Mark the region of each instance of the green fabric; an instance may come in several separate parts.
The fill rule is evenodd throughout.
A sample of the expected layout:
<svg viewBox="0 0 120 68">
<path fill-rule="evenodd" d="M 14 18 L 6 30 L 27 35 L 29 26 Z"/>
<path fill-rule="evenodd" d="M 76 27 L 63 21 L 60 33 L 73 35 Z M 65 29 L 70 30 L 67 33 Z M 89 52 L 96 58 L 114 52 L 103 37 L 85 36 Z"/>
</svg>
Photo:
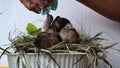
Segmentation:
<svg viewBox="0 0 120 68">
<path fill-rule="evenodd" d="M 42 10 L 39 10 L 39 13 L 43 15 L 45 15 L 49 13 L 50 12 L 50 8 L 48 7 Z"/>
<path fill-rule="evenodd" d="M 53 0 L 51 4 L 49 4 L 51 5 L 42 10 L 39 10 L 39 14 L 46 15 L 47 14 L 52 10 L 54 10 L 54 12 L 57 8 L 58 4 L 58 0 Z M 43 1 L 45 0 L 41 0 Z"/>
<path fill-rule="evenodd" d="M 51 6 L 51 10 L 56 10 L 57 9 L 58 1 L 59 0 L 53 0 L 50 6 Z"/>
</svg>

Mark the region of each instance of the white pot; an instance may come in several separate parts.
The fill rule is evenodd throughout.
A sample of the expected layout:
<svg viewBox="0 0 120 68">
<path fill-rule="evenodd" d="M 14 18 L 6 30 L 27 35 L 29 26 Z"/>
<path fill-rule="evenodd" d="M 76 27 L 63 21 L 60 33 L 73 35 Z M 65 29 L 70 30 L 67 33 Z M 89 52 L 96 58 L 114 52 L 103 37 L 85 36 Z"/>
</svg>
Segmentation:
<svg viewBox="0 0 120 68">
<path fill-rule="evenodd" d="M 81 55 L 80 54 L 76 54 L 62 53 L 53 53 L 51 54 L 52 56 L 60 66 L 60 68 L 87 68 L 88 66 L 88 59 L 86 58 L 82 59 L 81 61 L 76 64 L 74 64 L 76 61 L 80 59 Z M 31 53 L 26 56 L 29 61 L 29 65 L 30 64 L 28 68 L 59 68 L 55 62 L 46 54 L 41 53 L 38 59 L 38 55 L 33 53 Z M 20 54 L 8 54 L 7 57 L 8 55 L 8 60 L 9 68 L 17 68 L 17 64 L 18 60 L 17 59 L 19 55 Z M 23 68 L 22 65 L 23 64 L 20 64 L 19 68 Z M 38 65 L 39 63 L 40 67 L 38 67 Z"/>
</svg>

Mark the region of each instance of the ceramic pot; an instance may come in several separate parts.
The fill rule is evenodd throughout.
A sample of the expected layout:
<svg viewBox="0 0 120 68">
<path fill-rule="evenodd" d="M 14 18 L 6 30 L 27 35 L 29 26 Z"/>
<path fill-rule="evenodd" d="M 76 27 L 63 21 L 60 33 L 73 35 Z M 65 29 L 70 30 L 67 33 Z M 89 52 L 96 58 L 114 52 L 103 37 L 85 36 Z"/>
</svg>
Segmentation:
<svg viewBox="0 0 120 68">
<path fill-rule="evenodd" d="M 21 62 L 25 62 L 25 59 L 21 58 L 22 60 L 23 61 L 19 60 L 19 68 L 23 68 L 24 66 L 28 64 L 28 67 L 31 68 L 87 68 L 89 63 L 88 64 L 88 59 L 86 58 L 82 59 L 81 61 L 76 63 L 77 64 L 74 64 L 76 61 L 80 59 L 81 55 L 80 54 L 76 54 L 64 53 L 55 53 L 49 54 L 56 60 L 57 64 L 46 54 L 42 53 L 40 53 L 39 57 L 37 54 L 33 53 L 30 53 L 24 56 L 27 58 L 27 59 L 29 63 L 26 64 Z M 7 55 L 8 59 L 9 68 L 18 68 L 17 64 L 18 62 L 18 56 L 20 59 L 19 55 L 20 57 L 20 54 L 9 54 Z M 58 67 L 59 64 L 60 67 Z"/>
</svg>

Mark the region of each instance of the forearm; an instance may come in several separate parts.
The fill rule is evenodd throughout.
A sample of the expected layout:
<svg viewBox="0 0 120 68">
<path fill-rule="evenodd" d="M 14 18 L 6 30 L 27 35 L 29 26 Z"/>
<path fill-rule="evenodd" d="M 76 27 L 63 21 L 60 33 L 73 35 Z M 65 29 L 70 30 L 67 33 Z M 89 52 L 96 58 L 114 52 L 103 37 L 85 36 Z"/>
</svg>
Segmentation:
<svg viewBox="0 0 120 68">
<path fill-rule="evenodd" d="M 120 21 L 120 3 L 119 5 L 120 1 L 120 0 L 76 0 L 84 4 L 97 12 L 111 19 L 118 21 Z"/>
</svg>

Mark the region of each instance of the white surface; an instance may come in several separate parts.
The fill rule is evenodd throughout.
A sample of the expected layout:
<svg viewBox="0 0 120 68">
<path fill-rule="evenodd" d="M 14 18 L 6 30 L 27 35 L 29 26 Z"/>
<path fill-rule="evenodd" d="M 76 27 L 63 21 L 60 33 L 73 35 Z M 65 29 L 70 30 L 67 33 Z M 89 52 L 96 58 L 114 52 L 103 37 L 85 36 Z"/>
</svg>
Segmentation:
<svg viewBox="0 0 120 68">
<path fill-rule="evenodd" d="M 106 34 L 102 36 L 111 41 L 112 42 L 120 42 L 120 23 L 118 22 L 113 21 L 106 18 L 102 16 L 90 9 L 83 5 L 79 3 L 74 0 L 59 0 L 59 3 L 57 11 L 54 11 L 49 14 L 51 14 L 55 17 L 59 15 L 66 18 L 70 19 L 70 20 L 76 29 L 78 29 L 82 26 L 86 29 L 87 33 L 90 29 L 90 33 L 93 35 L 94 35 L 99 32 L 104 31 L 110 34 L 113 38 L 113 39 L 111 38 L 107 35 Z M 6 47 L 1 45 L 9 43 L 8 40 L 8 35 L 9 31 L 14 29 L 15 27 L 20 29 L 24 31 L 25 31 L 25 27 L 28 22 L 32 22 L 39 19 L 43 19 L 44 20 L 46 16 L 39 15 L 27 10 L 19 1 L 20 0 L 0 0 L 0 12 L 4 12 L 4 14 L 1 14 L 0 17 L 0 47 Z M 119 64 L 120 60 L 119 56 L 115 56 L 117 55 L 110 54 L 110 60 L 113 66 L 113 68 L 119 68 L 120 66 Z M 6 57 L 3 57 L 1 61 L 0 59 L 0 66 L 3 65 L 8 65 L 7 62 Z M 39 22 L 35 22 L 35 24 L 39 27 L 41 27 L 43 23 Z M 115 48 L 120 48 L 120 46 L 116 46 Z"/>
</svg>

